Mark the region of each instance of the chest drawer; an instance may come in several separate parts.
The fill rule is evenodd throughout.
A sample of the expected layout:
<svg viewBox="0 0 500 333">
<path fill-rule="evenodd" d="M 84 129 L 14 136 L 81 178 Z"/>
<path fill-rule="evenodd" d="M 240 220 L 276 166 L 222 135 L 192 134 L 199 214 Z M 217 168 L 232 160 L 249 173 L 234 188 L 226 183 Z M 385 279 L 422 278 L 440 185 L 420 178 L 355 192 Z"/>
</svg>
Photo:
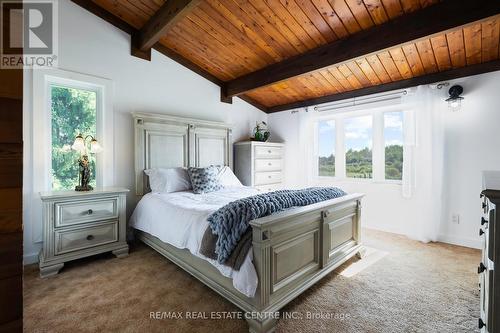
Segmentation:
<svg viewBox="0 0 500 333">
<path fill-rule="evenodd" d="M 282 168 L 282 159 L 256 159 L 255 162 L 255 171 L 259 172 L 260 171 L 280 171 Z"/>
<path fill-rule="evenodd" d="M 282 184 L 280 183 L 276 183 L 278 184 L 271 184 L 265 185 L 255 186 L 255 188 L 262 192 L 269 192 L 276 191 L 282 189 Z"/>
<path fill-rule="evenodd" d="M 282 173 L 280 172 L 256 172 L 255 175 L 255 185 L 264 185 L 269 184 L 280 183 L 282 180 Z"/>
<path fill-rule="evenodd" d="M 73 251 L 80 250 L 97 246 L 112 243 L 118 241 L 118 221 L 114 221 L 99 225 L 76 229 L 55 231 L 55 254 L 57 255 Z"/>
<path fill-rule="evenodd" d="M 282 154 L 282 148 L 280 147 L 266 146 L 257 146 L 253 149 L 255 149 L 255 158 L 281 158 Z"/>
<path fill-rule="evenodd" d="M 101 220 L 117 218 L 118 216 L 118 197 L 113 197 L 111 198 L 107 198 L 90 200 L 83 202 L 59 203 L 55 203 L 55 227 L 60 227 Z"/>
</svg>

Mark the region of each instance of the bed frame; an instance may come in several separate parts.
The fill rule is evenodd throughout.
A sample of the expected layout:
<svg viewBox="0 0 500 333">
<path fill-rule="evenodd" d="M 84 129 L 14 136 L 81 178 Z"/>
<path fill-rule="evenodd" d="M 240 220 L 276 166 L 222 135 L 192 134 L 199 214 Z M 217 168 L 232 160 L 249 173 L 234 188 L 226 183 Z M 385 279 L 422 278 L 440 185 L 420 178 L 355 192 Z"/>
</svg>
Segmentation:
<svg viewBox="0 0 500 333">
<path fill-rule="evenodd" d="M 179 249 L 166 243 L 147 233 L 135 230 L 138 238 L 244 311 L 250 332 L 260 333 L 273 332 L 277 322 L 276 313 L 288 303 L 337 267 L 355 255 L 362 258 L 364 251 L 360 238 L 361 206 L 362 194 L 350 194 L 343 197 L 289 210 L 251 221 L 253 232 L 253 255 L 259 283 L 255 296 L 251 298 L 245 296 L 234 288 L 231 279 L 224 277 L 216 268 L 206 261 L 194 256 L 186 249 Z M 137 195 L 142 195 L 148 192 L 148 185 L 143 170 L 148 168 L 163 167 L 223 165 L 232 166 L 232 150 L 231 127 L 225 123 L 204 121 L 156 114 L 134 113 L 135 133 L 135 170 Z"/>
</svg>

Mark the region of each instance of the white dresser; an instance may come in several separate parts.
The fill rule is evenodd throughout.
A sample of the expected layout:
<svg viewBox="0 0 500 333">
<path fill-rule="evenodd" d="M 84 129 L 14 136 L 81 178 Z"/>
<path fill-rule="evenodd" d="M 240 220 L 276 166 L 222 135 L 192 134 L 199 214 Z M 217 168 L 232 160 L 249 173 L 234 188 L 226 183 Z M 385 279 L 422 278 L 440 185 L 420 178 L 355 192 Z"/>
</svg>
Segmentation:
<svg viewBox="0 0 500 333">
<path fill-rule="evenodd" d="M 43 246 L 39 256 L 40 277 L 45 277 L 57 274 L 64 265 L 64 262 L 100 253 L 111 251 L 118 257 L 128 256 L 128 246 L 126 242 L 126 193 L 130 190 L 122 188 L 101 188 L 86 192 L 64 191 L 44 192 L 40 194 L 43 205 Z"/>
<path fill-rule="evenodd" d="M 284 143 L 275 143 L 251 141 L 234 143 L 234 167 L 235 175 L 239 178 L 243 185 L 255 187 L 264 192 L 272 191 L 282 189 L 282 183 L 284 179 L 283 174 Z"/>
</svg>

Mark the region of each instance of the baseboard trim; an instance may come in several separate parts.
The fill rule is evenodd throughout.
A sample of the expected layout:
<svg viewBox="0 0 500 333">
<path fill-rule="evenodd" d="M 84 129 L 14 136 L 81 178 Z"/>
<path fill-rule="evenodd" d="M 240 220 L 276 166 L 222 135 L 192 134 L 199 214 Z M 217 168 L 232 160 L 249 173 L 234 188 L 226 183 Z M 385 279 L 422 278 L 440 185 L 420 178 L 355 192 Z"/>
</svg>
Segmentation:
<svg viewBox="0 0 500 333">
<path fill-rule="evenodd" d="M 440 242 L 456 245 L 466 247 L 477 249 L 481 249 L 482 247 L 482 242 L 483 241 L 472 238 L 467 238 L 459 237 L 451 235 L 447 235 L 439 234 L 437 240 Z"/>
<path fill-rule="evenodd" d="M 474 238 L 466 238 L 457 236 L 440 234 L 437 238 L 437 241 L 444 243 L 460 246 L 472 248 L 477 249 L 482 249 L 482 241 Z M 363 228 L 381 231 L 396 234 L 403 235 L 408 237 L 405 233 L 398 230 L 392 228 L 388 228 L 384 226 L 378 226 L 366 225 L 368 226 L 363 226 Z"/>
<path fill-rule="evenodd" d="M 38 263 L 38 253 L 34 253 L 30 254 L 27 254 L 23 255 L 23 265 L 28 265 L 36 263 Z"/>
<path fill-rule="evenodd" d="M 372 230 L 385 232 L 399 235 L 403 235 L 406 236 L 404 232 L 403 231 L 396 228 L 389 227 L 385 226 L 369 225 L 363 225 L 362 228 L 364 229 L 368 229 Z"/>
</svg>

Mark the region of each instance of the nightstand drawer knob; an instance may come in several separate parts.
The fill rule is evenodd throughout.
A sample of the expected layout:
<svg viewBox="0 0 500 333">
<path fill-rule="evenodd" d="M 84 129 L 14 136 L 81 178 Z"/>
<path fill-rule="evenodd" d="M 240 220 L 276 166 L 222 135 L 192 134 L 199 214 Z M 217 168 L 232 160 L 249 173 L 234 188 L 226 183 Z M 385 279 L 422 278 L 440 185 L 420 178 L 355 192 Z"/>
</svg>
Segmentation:
<svg viewBox="0 0 500 333">
<path fill-rule="evenodd" d="M 94 239 L 94 236 L 93 235 L 89 235 L 85 238 L 88 240 L 89 240 L 89 241 Z"/>
<path fill-rule="evenodd" d="M 481 225 L 483 225 L 489 222 L 483 217 L 481 219 Z"/>
<path fill-rule="evenodd" d="M 478 323 L 478 328 L 480 329 L 486 326 L 481 318 L 479 318 Z"/>
<path fill-rule="evenodd" d="M 481 262 L 478 268 L 478 274 L 479 274 L 485 271 L 486 270 L 486 266 Z"/>
<path fill-rule="evenodd" d="M 89 215 L 93 214 L 93 210 L 91 209 L 90 208 L 87 212 L 88 216 Z"/>
<path fill-rule="evenodd" d="M 483 229 L 479 229 L 479 236 L 483 235 L 484 233 Z"/>
</svg>

